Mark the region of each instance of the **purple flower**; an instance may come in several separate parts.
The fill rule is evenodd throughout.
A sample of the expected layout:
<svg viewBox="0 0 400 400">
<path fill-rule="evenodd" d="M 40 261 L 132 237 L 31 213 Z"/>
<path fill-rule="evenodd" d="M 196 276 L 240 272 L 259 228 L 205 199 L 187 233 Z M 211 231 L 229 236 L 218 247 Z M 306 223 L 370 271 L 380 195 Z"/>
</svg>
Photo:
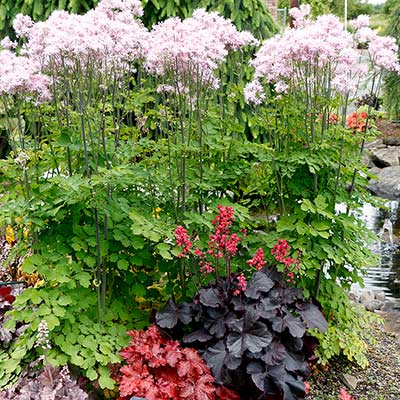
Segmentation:
<svg viewBox="0 0 400 400">
<path fill-rule="evenodd" d="M 229 50 L 237 50 L 244 46 L 257 43 L 256 39 L 248 32 L 239 32 L 232 23 L 215 12 L 208 13 L 203 9 L 194 10 L 193 16 L 182 21 L 176 17 L 170 18 L 154 26 L 149 36 L 148 51 L 145 62 L 146 67 L 151 74 L 168 77 L 174 76 L 173 80 L 184 86 L 183 82 L 189 79 L 193 82 L 200 82 L 203 86 L 213 89 L 217 87 L 219 82 L 213 73 L 225 59 Z"/>
<path fill-rule="evenodd" d="M 50 100 L 50 94 L 49 90 L 50 78 L 40 72 L 40 65 L 36 62 L 24 56 L 18 56 L 9 50 L 0 51 L 0 95 L 12 95 L 29 96 L 33 95 L 37 97 L 39 101 Z"/>
<path fill-rule="evenodd" d="M 28 16 L 27 16 L 20 13 L 15 16 L 15 17 L 13 21 L 13 27 L 17 37 L 22 38 L 24 38 L 28 36 L 30 30 L 34 24 L 33 20 Z"/>
</svg>

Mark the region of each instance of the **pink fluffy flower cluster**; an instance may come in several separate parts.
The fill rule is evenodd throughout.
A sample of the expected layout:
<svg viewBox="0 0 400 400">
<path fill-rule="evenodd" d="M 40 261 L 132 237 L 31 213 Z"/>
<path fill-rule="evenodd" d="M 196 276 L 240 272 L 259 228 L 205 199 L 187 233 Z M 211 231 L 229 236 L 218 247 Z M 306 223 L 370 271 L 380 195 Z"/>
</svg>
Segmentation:
<svg viewBox="0 0 400 400">
<path fill-rule="evenodd" d="M 249 32 L 239 32 L 230 20 L 224 18 L 215 12 L 207 12 L 203 9 L 194 10 L 193 17 L 182 20 L 178 18 L 171 18 L 156 25 L 150 33 L 149 38 L 149 48 L 145 64 L 150 73 L 163 76 L 173 73 L 178 78 L 177 82 L 184 83 L 188 79 L 200 82 L 204 85 L 213 88 L 218 87 L 218 81 L 214 73 L 216 69 L 226 58 L 230 49 L 237 50 L 244 46 L 258 43 Z"/>
<path fill-rule="evenodd" d="M 263 83 L 273 83 L 277 93 L 285 93 L 289 87 L 296 90 L 307 90 L 311 93 L 317 93 L 330 92 L 332 88 L 339 95 L 345 95 L 355 92 L 359 79 L 367 73 L 367 68 L 359 62 L 359 55 L 353 35 L 343 29 L 343 24 L 335 15 L 322 15 L 314 21 L 309 18 L 310 6 L 303 5 L 298 9 L 293 9 L 289 11 L 295 20 L 295 27 L 264 42 L 251 64 L 255 69 L 254 79 L 245 87 L 245 98 L 248 103 L 260 104 L 265 97 Z M 377 66 L 387 69 L 394 69 L 395 60 L 390 57 L 397 57 L 394 52 L 395 48 L 391 38 L 376 38 L 370 44 L 370 51 L 371 59 Z M 364 29 L 367 22 L 365 18 L 361 18 L 356 25 Z"/>
<path fill-rule="evenodd" d="M 373 71 L 378 72 L 381 70 L 385 70 L 400 73 L 400 66 L 398 58 L 398 51 L 399 49 L 395 39 L 393 37 L 383 36 L 379 36 L 377 32 L 369 27 L 369 16 L 361 15 L 356 19 L 350 22 L 355 29 L 354 37 L 357 44 L 367 46 L 368 53 Z"/>
<path fill-rule="evenodd" d="M 49 90 L 50 78 L 40 72 L 40 65 L 25 57 L 19 57 L 9 50 L 4 50 L 0 52 L 0 95 L 20 95 L 28 97 L 32 95 L 40 101 L 45 101 L 50 99 L 50 92 Z"/>
<path fill-rule="evenodd" d="M 40 61 L 44 68 L 64 63 L 79 61 L 83 65 L 98 62 L 102 64 L 130 61 L 143 57 L 145 53 L 148 33 L 140 21 L 134 18 L 142 14 L 141 3 L 137 0 L 102 0 L 96 8 L 83 15 L 71 14 L 65 11 L 54 11 L 46 21 L 35 23 L 29 22 L 29 17 L 18 15 L 14 22 L 14 28 L 17 34 L 26 39 L 24 47 L 24 52 L 29 58 Z"/>
<path fill-rule="evenodd" d="M 23 44 L 19 57 L 12 55 L 12 59 L 6 64 L 17 63 L 26 64 L 26 73 L 19 76 L 20 69 L 16 70 L 14 83 L 9 81 L 12 77 L 5 74 L 0 92 L 14 94 L 20 86 L 19 80 L 28 81 L 25 74 L 40 65 L 42 72 L 52 77 L 55 82 L 63 74 L 77 76 L 80 71 L 84 72 L 90 68 L 102 74 L 113 71 L 129 72 L 133 67 L 133 63 L 138 60 L 143 61 L 150 74 L 166 76 L 171 72 L 175 73 L 172 90 L 185 89 L 188 79 L 212 89 L 219 85 L 214 73 L 216 68 L 224 61 L 230 50 L 237 50 L 246 45 L 255 44 L 257 40 L 248 32 L 239 32 L 231 22 L 214 12 L 209 13 L 202 9 L 196 10 L 191 18 L 183 20 L 172 18 L 156 25 L 150 33 L 144 26 L 139 17 L 144 13 L 139 0 L 101 0 L 95 8 L 82 15 L 71 14 L 65 11 L 55 10 L 46 21 L 34 23 L 30 17 L 18 14 L 15 19 L 13 25 L 17 37 Z M 12 53 L 8 52 L 17 46 L 7 37 L 0 43 L 4 50 L 0 57 L 7 58 Z M 35 76 L 34 82 L 38 81 L 40 75 Z M 43 93 L 47 93 L 48 89 L 44 86 Z"/>
</svg>

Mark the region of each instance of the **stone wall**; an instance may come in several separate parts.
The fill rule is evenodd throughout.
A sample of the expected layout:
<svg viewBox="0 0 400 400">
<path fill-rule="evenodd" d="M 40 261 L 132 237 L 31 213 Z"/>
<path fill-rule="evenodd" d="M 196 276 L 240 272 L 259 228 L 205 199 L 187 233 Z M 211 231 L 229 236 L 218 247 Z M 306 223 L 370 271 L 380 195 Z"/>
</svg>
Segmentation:
<svg viewBox="0 0 400 400">
<path fill-rule="evenodd" d="M 277 19 L 277 12 L 278 4 L 278 0 L 266 0 L 266 3 L 267 7 L 274 19 Z"/>
</svg>

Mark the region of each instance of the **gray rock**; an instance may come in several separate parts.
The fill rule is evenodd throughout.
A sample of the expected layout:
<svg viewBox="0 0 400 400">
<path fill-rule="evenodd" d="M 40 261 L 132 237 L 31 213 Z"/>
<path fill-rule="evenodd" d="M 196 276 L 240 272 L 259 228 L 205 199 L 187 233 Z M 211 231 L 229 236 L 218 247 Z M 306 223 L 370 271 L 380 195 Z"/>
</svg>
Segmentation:
<svg viewBox="0 0 400 400">
<path fill-rule="evenodd" d="M 396 136 L 387 136 L 382 139 L 383 144 L 391 146 L 400 146 L 400 137 Z"/>
<path fill-rule="evenodd" d="M 371 180 L 368 189 L 373 193 L 378 196 L 391 200 L 400 200 L 400 166 L 392 166 L 390 167 L 384 168 L 378 171 L 373 170 L 379 178 L 376 180 Z"/>
<path fill-rule="evenodd" d="M 371 290 L 365 290 L 361 292 L 359 298 L 359 302 L 365 305 L 375 300 L 375 295 L 373 291 Z"/>
<path fill-rule="evenodd" d="M 355 390 L 359 381 L 357 378 L 352 375 L 344 373 L 340 375 L 340 378 L 345 385 L 351 390 Z"/>
<path fill-rule="evenodd" d="M 383 144 L 383 141 L 380 137 L 379 139 L 375 139 L 374 141 L 368 142 L 364 144 L 364 148 L 369 150 L 381 148 L 385 148 L 387 146 Z"/>
<path fill-rule="evenodd" d="M 382 168 L 399 165 L 400 163 L 399 158 L 400 160 L 400 148 L 396 146 L 392 146 L 384 148 L 371 150 L 370 156 L 372 161 L 377 167 Z"/>
<path fill-rule="evenodd" d="M 366 310 L 374 312 L 376 310 L 381 310 L 384 308 L 385 304 L 383 301 L 375 300 L 376 299 L 369 301 L 362 302 Z"/>
<path fill-rule="evenodd" d="M 360 292 L 356 291 L 353 291 L 349 293 L 349 299 L 354 302 L 357 303 L 359 303 L 360 297 Z"/>
<path fill-rule="evenodd" d="M 386 298 L 385 292 L 383 291 L 376 291 L 374 292 L 375 296 L 375 300 L 382 301 L 380 302 L 385 302 Z"/>
</svg>

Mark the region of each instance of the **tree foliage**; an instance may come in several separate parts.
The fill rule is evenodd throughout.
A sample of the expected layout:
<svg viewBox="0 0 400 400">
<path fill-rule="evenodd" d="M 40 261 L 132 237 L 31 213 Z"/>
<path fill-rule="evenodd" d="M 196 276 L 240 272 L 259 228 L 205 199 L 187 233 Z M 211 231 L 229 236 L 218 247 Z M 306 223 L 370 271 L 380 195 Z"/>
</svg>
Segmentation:
<svg viewBox="0 0 400 400">
<path fill-rule="evenodd" d="M 384 83 L 384 94 L 385 106 L 391 117 L 396 119 L 400 119 L 400 75 L 396 73 L 392 72 L 386 75 Z M 400 45 L 400 4 L 397 4 L 397 6 L 393 6 L 390 10 L 390 22 L 387 29 L 387 34 L 396 38 L 397 44 Z"/>
</svg>

